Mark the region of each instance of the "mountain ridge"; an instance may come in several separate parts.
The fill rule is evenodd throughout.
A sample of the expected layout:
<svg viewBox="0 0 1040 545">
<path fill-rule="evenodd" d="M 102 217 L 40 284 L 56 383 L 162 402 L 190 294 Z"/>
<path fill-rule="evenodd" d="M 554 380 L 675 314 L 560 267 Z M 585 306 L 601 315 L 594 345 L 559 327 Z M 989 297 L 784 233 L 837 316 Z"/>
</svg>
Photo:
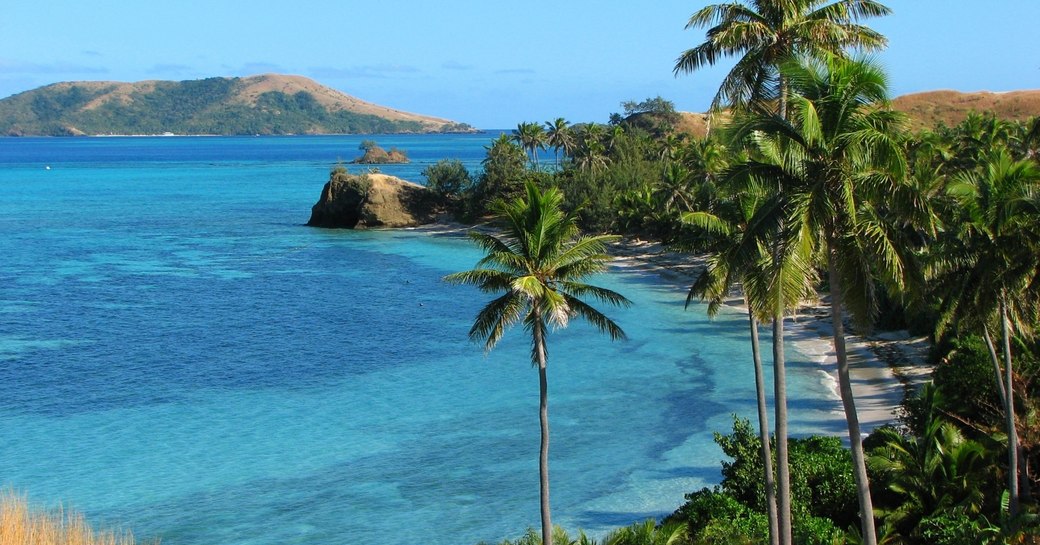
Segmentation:
<svg viewBox="0 0 1040 545">
<path fill-rule="evenodd" d="M 273 74 L 264 74 L 248 77 L 220 77 L 181 81 L 147 80 L 135 82 L 100 81 L 58 82 L 0 100 L 0 134 L 12 136 L 47 136 L 125 134 L 350 134 L 397 133 L 473 132 L 469 125 L 442 118 L 408 112 L 368 102 L 301 76 Z"/>
</svg>

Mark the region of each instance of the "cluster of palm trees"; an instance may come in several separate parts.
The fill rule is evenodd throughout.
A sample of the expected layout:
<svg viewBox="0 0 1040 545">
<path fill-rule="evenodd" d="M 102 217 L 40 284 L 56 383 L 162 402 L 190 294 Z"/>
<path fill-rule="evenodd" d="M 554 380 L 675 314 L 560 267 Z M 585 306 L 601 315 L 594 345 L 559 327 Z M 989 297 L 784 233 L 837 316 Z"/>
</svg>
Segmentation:
<svg viewBox="0 0 1040 545">
<path fill-rule="evenodd" d="M 555 157 L 554 169 L 559 170 L 567 160 L 575 167 L 583 171 L 598 171 L 605 167 L 609 160 L 608 152 L 625 132 L 624 128 L 616 125 L 608 128 L 597 123 L 584 123 L 573 125 L 563 118 L 559 117 L 542 125 L 535 122 L 520 122 L 510 137 L 511 141 L 525 151 L 535 170 L 540 169 L 538 152 L 552 149 Z"/>
<path fill-rule="evenodd" d="M 859 540 L 868 545 L 879 543 L 876 518 L 921 537 L 914 518 L 899 509 L 875 510 L 845 344 L 846 321 L 865 329 L 876 319 L 883 297 L 907 308 L 917 305 L 937 307 L 936 334 L 979 333 L 986 341 L 1005 419 L 1008 515 L 1014 518 L 1031 495 L 1015 410 L 1026 394 L 1016 381 L 1014 357 L 1040 320 L 1040 123 L 1016 124 L 974 115 L 959 127 L 908 137 L 903 117 L 887 108 L 887 80 L 878 65 L 855 54 L 885 46 L 885 38 L 858 21 L 890 12 L 887 7 L 872 0 L 749 0 L 708 6 L 691 15 L 687 28 L 708 27 L 705 43 L 682 53 L 675 63 L 675 74 L 691 72 L 732 56 L 737 59 L 712 103 L 719 122 L 708 139 L 691 141 L 671 134 L 645 146 L 623 126 L 580 125 L 577 130 L 562 118 L 545 124 L 524 123 L 494 146 L 515 146 L 538 172 L 538 151 L 553 148 L 557 167 L 548 184 L 574 184 L 572 170 L 605 180 L 602 186 L 619 188 L 612 201 L 623 228 L 639 214 L 653 214 L 657 222 L 671 222 L 675 239 L 710 255 L 706 272 L 691 286 L 687 301 L 706 299 L 713 314 L 738 284 L 748 312 L 770 543 L 793 544 L 784 353 L 784 318 L 826 284 L 840 392 L 846 419 L 859 509 Z M 564 197 L 553 187 L 542 192 L 529 178 L 522 196 L 494 209 L 505 225 L 504 236 L 473 235 L 487 254 L 476 270 L 448 277 L 500 295 L 482 310 L 469 334 L 492 348 L 509 324 L 523 323 L 532 338 L 532 361 L 540 370 L 542 401 L 542 543 L 553 543 L 548 503 L 548 434 L 545 351 L 546 323 L 564 325 L 573 317 L 585 318 L 615 339 L 624 335 L 612 321 L 578 298 L 588 296 L 612 304 L 626 304 L 620 295 L 579 282 L 604 266 L 606 237 L 578 238 L 576 209 L 564 213 Z M 872 466 L 890 494 L 945 508 L 954 505 L 977 506 L 963 482 L 980 476 L 981 450 L 938 414 L 916 437 L 887 431 Z M 772 439 L 758 330 L 760 322 L 772 326 L 773 426 Z M 903 466 L 931 467 L 917 483 L 891 478 Z M 639 178 L 657 168 L 652 180 Z"/>
<path fill-rule="evenodd" d="M 813 261 L 826 265 L 840 391 L 847 421 L 861 516 L 862 542 L 875 545 L 877 541 L 862 441 L 849 372 L 843 329 L 846 305 L 860 322 L 869 322 L 876 307 L 873 275 L 880 270 L 898 284 L 904 279 L 901 255 L 888 244 L 884 226 L 877 218 L 861 216 L 874 196 L 883 195 L 902 178 L 898 142 L 890 136 L 896 117 L 878 105 L 886 100 L 885 78 L 874 65 L 846 59 L 847 48 L 872 49 L 886 45 L 884 37 L 855 22 L 860 18 L 887 14 L 890 10 L 878 2 L 845 0 L 828 3 L 821 0 L 759 0 L 751 2 L 708 5 L 692 15 L 686 27 L 708 27 L 706 42 L 682 53 L 675 63 L 677 75 L 715 64 L 723 56 L 739 56 L 737 63 L 723 81 L 712 108 L 731 107 L 735 116 L 727 139 L 748 151 L 748 159 L 733 165 L 725 176 L 730 182 L 769 192 L 756 208 L 732 219 L 747 226 L 740 235 L 729 237 L 734 247 L 721 252 L 708 276 L 713 292 L 695 284 L 691 293 L 717 297 L 733 280 L 743 279 L 753 329 L 756 315 L 773 323 L 774 400 L 777 471 L 777 499 L 769 498 L 770 514 L 771 544 L 792 544 L 787 442 L 783 334 L 784 313 L 813 286 Z M 759 406 L 760 421 L 765 439 L 765 411 Z M 763 440 L 763 458 L 768 457 L 768 441 Z M 874 268 L 877 257 L 886 267 Z"/>
<path fill-rule="evenodd" d="M 782 326 L 784 313 L 815 286 L 815 270 L 821 270 L 827 280 L 840 392 L 845 411 L 859 499 L 862 543 L 877 544 L 871 492 L 844 342 L 845 314 L 866 328 L 876 315 L 881 288 L 907 299 L 923 288 L 923 262 L 943 287 L 941 327 L 958 320 L 962 326 L 979 328 L 989 341 L 991 328 L 1000 332 L 1000 349 L 989 344 L 1006 414 L 1010 516 L 1017 514 L 1024 479 L 1017 445 L 1011 338 L 1037 322 L 1040 278 L 1037 256 L 1040 231 L 1034 139 L 1036 123 L 1016 138 L 1007 138 L 1009 126 L 970 119 L 968 124 L 982 125 L 967 139 L 980 149 L 924 169 L 908 166 L 901 116 L 886 108 L 886 76 L 874 63 L 846 58 L 846 47 L 871 48 L 883 45 L 884 37 L 853 23 L 856 18 L 887 13 L 878 2 L 762 2 L 708 6 L 690 18 L 690 26 L 712 25 L 705 43 L 682 54 L 676 64 L 676 72 L 692 71 L 725 55 L 742 55 L 718 92 L 715 103 L 730 105 L 733 118 L 722 136 L 744 156 L 722 174 L 729 198 L 711 209 L 685 214 L 686 222 L 719 235 L 718 248 L 706 273 L 690 292 L 717 302 L 739 280 L 751 313 L 755 365 L 759 366 L 755 317 L 773 322 L 777 478 L 777 514 L 770 513 L 772 543 L 791 543 L 789 494 L 786 490 Z M 769 459 L 765 410 L 760 406 L 764 459 Z M 770 469 L 766 468 L 766 494 L 772 493 Z M 1020 150 L 1017 158 L 1007 148 Z"/>
</svg>

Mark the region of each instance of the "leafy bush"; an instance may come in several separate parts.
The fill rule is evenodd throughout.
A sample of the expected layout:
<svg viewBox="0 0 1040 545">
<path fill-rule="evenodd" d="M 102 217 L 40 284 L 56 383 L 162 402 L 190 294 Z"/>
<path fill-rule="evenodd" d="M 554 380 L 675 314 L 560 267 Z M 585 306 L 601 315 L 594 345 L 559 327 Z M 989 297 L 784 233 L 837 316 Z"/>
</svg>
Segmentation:
<svg viewBox="0 0 1040 545">
<path fill-rule="evenodd" d="M 798 519 L 793 529 L 793 534 L 794 542 L 800 545 L 833 545 L 846 543 L 845 532 L 831 520 L 823 517 L 808 517 L 806 518 Z"/>
<path fill-rule="evenodd" d="M 461 161 L 454 159 L 440 161 L 423 169 L 422 174 L 427 180 L 426 187 L 442 198 L 453 200 L 459 198 L 462 193 L 472 185 L 472 177 Z"/>
<path fill-rule="evenodd" d="M 977 336 L 961 336 L 950 341 L 948 351 L 933 371 L 933 383 L 941 394 L 941 410 L 948 410 L 984 427 L 1003 426 L 1003 412 L 1000 406 L 995 373 L 990 355 L 983 339 Z M 906 424 L 914 431 L 918 433 L 922 431 L 921 423 L 925 417 L 916 399 L 910 399 L 906 404 L 907 411 Z"/>
<path fill-rule="evenodd" d="M 811 436 L 806 438 L 789 439 L 789 461 L 791 480 L 792 510 L 798 520 L 810 516 L 827 518 L 842 527 L 855 523 L 858 519 L 854 480 L 852 476 L 851 455 L 836 437 Z M 715 434 L 715 441 L 733 461 L 723 462 L 723 477 L 722 488 L 743 504 L 765 513 L 765 495 L 759 436 L 747 419 L 735 419 L 732 435 Z"/>
<path fill-rule="evenodd" d="M 686 495 L 686 503 L 668 518 L 666 522 L 686 522 L 689 537 L 695 543 L 743 543 L 765 541 L 768 537 L 768 518 L 763 514 L 750 509 L 731 495 L 717 488 L 713 489 L 706 488 Z"/>
<path fill-rule="evenodd" d="M 999 534 L 999 529 L 993 527 L 983 520 L 979 520 L 962 513 L 945 513 L 922 520 L 918 528 L 923 542 L 934 545 L 983 545 L 997 542 Z"/>
<path fill-rule="evenodd" d="M 345 168 L 341 166 L 336 166 L 330 173 L 330 184 L 333 188 L 341 184 L 353 189 L 359 194 L 366 195 L 372 187 L 372 182 L 366 174 L 356 175 L 351 173 Z"/>
</svg>

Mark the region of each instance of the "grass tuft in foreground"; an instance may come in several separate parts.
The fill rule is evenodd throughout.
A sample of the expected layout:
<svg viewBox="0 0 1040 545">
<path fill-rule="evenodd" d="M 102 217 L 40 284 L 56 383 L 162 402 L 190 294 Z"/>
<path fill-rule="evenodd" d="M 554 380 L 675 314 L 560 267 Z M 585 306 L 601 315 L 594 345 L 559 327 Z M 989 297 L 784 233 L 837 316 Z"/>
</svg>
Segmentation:
<svg viewBox="0 0 1040 545">
<path fill-rule="evenodd" d="M 31 508 L 25 498 L 10 491 L 0 493 L 0 545 L 134 545 L 135 541 L 131 533 L 104 530 L 96 531 L 88 524 L 82 515 L 72 511 L 59 510 L 46 512 Z"/>
</svg>

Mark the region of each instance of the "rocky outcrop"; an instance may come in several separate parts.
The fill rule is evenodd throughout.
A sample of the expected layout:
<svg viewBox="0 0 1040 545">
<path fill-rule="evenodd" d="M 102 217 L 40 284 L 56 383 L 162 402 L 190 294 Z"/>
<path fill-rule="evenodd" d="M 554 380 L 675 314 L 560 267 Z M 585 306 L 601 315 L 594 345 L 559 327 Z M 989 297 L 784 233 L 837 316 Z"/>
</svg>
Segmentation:
<svg viewBox="0 0 1040 545">
<path fill-rule="evenodd" d="M 312 207 L 312 213 L 307 225 L 319 227 L 342 228 L 409 227 L 433 222 L 436 218 L 438 210 L 436 195 L 423 186 L 388 175 L 371 173 L 358 175 L 351 174 L 342 168 L 332 171 L 329 182 L 325 184 L 318 202 Z"/>
</svg>

